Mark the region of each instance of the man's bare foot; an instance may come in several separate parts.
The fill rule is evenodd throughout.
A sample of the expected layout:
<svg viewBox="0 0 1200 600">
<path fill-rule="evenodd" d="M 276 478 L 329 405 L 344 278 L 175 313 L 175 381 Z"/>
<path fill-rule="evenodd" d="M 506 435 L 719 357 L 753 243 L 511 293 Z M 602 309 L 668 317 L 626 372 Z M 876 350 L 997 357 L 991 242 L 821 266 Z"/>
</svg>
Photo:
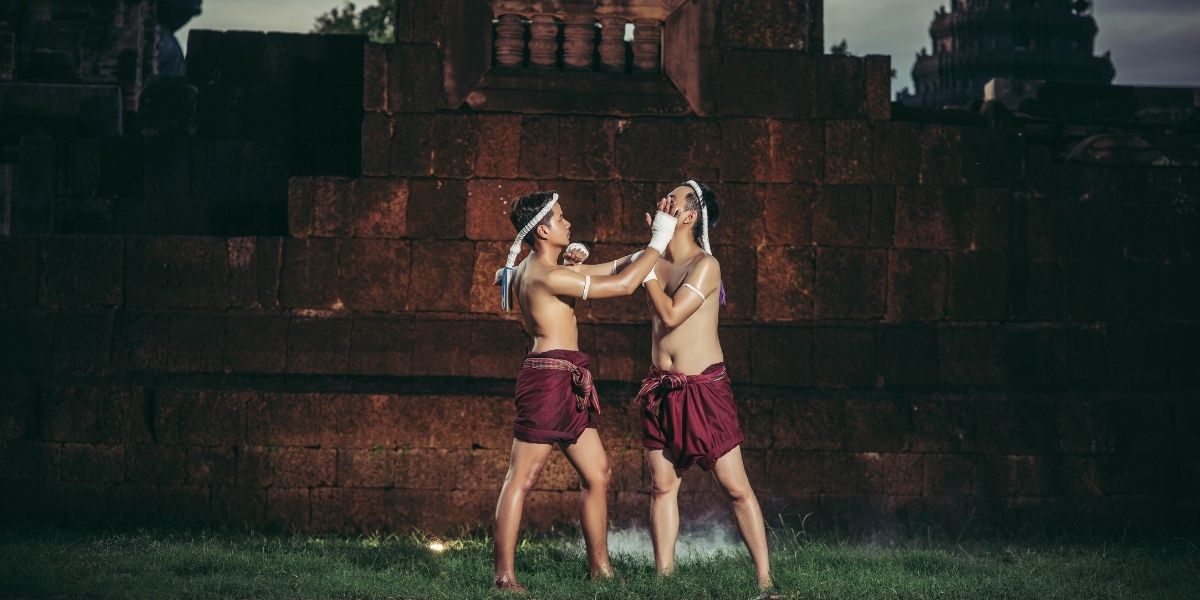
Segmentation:
<svg viewBox="0 0 1200 600">
<path fill-rule="evenodd" d="M 755 600 L 773 600 L 782 598 L 783 596 L 776 591 L 773 582 L 769 579 L 764 580 L 759 580 L 759 586 L 760 594 L 753 599 Z"/>
<path fill-rule="evenodd" d="M 610 580 L 614 578 L 614 573 L 610 565 L 605 567 L 596 568 L 592 568 L 590 577 L 592 581 L 606 580 Z"/>
<path fill-rule="evenodd" d="M 527 593 L 527 589 L 512 577 L 504 576 L 495 576 L 493 584 L 494 588 L 500 591 L 523 594 Z"/>
</svg>

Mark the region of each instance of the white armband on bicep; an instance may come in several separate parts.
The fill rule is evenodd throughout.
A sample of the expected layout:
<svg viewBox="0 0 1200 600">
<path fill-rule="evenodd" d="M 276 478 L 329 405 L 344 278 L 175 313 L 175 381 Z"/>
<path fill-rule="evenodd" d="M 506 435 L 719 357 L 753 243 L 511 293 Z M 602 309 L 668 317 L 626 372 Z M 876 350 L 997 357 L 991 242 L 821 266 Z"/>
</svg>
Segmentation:
<svg viewBox="0 0 1200 600">
<path fill-rule="evenodd" d="M 591 279 L 590 275 L 585 275 L 583 281 L 583 290 L 582 294 L 581 299 L 586 301 L 590 290 Z"/>
<path fill-rule="evenodd" d="M 706 295 L 702 292 L 695 286 L 689 283 L 683 283 L 682 287 L 688 289 L 693 292 L 699 296 L 703 303 L 706 299 Z"/>
</svg>

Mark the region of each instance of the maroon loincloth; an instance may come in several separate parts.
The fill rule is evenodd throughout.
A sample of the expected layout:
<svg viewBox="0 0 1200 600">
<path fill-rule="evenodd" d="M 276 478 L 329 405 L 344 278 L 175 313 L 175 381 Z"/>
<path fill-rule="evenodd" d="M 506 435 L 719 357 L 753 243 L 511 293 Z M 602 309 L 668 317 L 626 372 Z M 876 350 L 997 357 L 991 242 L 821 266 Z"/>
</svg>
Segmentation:
<svg viewBox="0 0 1200 600">
<path fill-rule="evenodd" d="M 587 428 L 596 428 L 599 403 L 590 372 L 588 356 L 582 352 L 567 350 L 551 350 L 543 353 L 527 354 L 517 378 L 516 387 L 516 417 L 514 421 L 514 436 L 519 440 L 532 443 L 574 443 Z"/>
<path fill-rule="evenodd" d="M 740 427 L 729 378 L 723 363 L 715 363 L 698 375 L 689 375 L 653 368 L 644 380 L 635 402 L 642 403 L 643 446 L 651 450 L 662 449 L 678 470 L 685 470 L 695 463 L 706 471 L 712 470 L 718 459 L 743 442 L 744 438 Z"/>
</svg>

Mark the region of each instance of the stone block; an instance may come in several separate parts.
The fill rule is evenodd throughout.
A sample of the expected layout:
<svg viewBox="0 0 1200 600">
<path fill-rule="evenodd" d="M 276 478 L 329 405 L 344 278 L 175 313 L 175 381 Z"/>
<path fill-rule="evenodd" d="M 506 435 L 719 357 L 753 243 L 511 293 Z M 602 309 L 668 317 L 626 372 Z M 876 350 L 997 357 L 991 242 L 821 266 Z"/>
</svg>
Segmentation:
<svg viewBox="0 0 1200 600">
<path fill-rule="evenodd" d="M 832 120 L 827 122 L 825 136 L 825 182 L 835 184 L 871 183 L 873 169 L 872 160 L 873 151 L 872 147 L 873 135 L 871 122 L 858 120 Z"/>
<path fill-rule="evenodd" d="M 293 317 L 289 324 L 287 356 L 285 370 L 290 373 L 344 374 L 348 369 L 351 320 L 345 319 L 314 317 Z"/>
<path fill-rule="evenodd" d="M 222 373 L 225 363 L 224 353 L 226 338 L 226 318 L 219 314 L 172 314 L 169 320 L 168 331 L 169 346 L 167 367 L 174 372 L 195 372 Z"/>
<path fill-rule="evenodd" d="M 1007 381 L 1006 344 L 1006 334 L 1001 326 L 944 326 L 938 328 L 938 348 L 940 379 L 944 384 L 955 385 L 992 387 L 1001 386 Z"/>
<path fill-rule="evenodd" d="M 272 315 L 230 315 L 225 326 L 225 352 L 226 368 L 233 373 L 279 373 L 284 371 L 287 346 L 288 317 Z"/>
<path fill-rule="evenodd" d="M 816 254 L 816 289 L 814 299 L 814 314 L 816 318 L 878 318 L 885 313 L 885 295 L 887 255 L 885 251 L 850 248 L 818 248 Z"/>
<path fill-rule="evenodd" d="M 61 453 L 61 471 L 63 480 L 70 482 L 84 482 L 107 483 L 121 482 L 124 478 L 125 445 L 104 445 L 68 443 L 63 445 Z"/>
<path fill-rule="evenodd" d="M 156 439 L 159 443 L 192 446 L 236 445 L 245 442 L 247 404 L 258 397 L 253 393 L 236 391 L 218 391 L 187 389 L 161 390 L 155 397 L 153 414 Z"/>
<path fill-rule="evenodd" d="M 186 480 L 185 451 L 184 447 L 155 444 L 130 444 L 125 446 L 125 481 L 137 483 L 161 484 L 180 484 Z"/>
<path fill-rule="evenodd" d="M 468 242 L 447 242 L 416 241 L 411 243 L 411 259 L 414 271 L 431 275 L 411 277 L 408 298 L 409 309 L 420 311 L 445 311 L 464 312 L 470 309 L 471 300 L 469 296 L 471 291 L 475 258 L 475 244 Z"/>
<path fill-rule="evenodd" d="M 356 374 L 403 376 L 409 374 L 411 369 L 413 338 L 413 322 L 407 318 L 356 318 L 352 326 L 349 361 L 349 373 Z"/>
<path fill-rule="evenodd" d="M 54 322 L 53 337 L 53 352 L 51 360 L 51 369 L 60 375 L 99 376 L 110 373 L 111 350 L 114 327 L 114 318 L 112 313 L 91 314 L 59 314 Z"/>
<path fill-rule="evenodd" d="M 864 246 L 870 231 L 872 201 L 871 189 L 864 186 L 824 186 L 817 192 L 812 208 L 812 220 L 813 240 L 820 246 Z"/>
<path fill-rule="evenodd" d="M 279 301 L 282 306 L 296 308 L 334 308 L 341 304 L 338 288 L 338 240 L 326 238 L 296 239 L 284 238 L 282 248 L 282 265 L 279 288 Z"/>
<path fill-rule="evenodd" d="M 560 175 L 565 178 L 590 180 L 605 179 L 613 177 L 614 147 L 618 123 L 615 119 L 580 116 L 570 116 L 560 118 L 558 125 L 558 165 Z"/>
<path fill-rule="evenodd" d="M 387 100 L 389 113 L 396 113 L 430 111 L 440 108 L 444 102 L 443 93 L 443 79 L 441 51 L 433 44 L 419 44 L 399 43 L 389 47 L 387 76 L 388 80 Z"/>
<path fill-rule="evenodd" d="M 814 374 L 816 386 L 824 388 L 852 388 L 873 387 L 876 383 L 877 372 L 876 361 L 876 335 L 874 329 L 862 327 L 816 327 L 814 331 Z"/>
<path fill-rule="evenodd" d="M 131 237 L 126 240 L 125 304 L 129 306 L 172 308 L 225 308 L 229 302 L 229 272 L 227 244 L 225 238 L 193 237 Z"/>
<path fill-rule="evenodd" d="M 517 176 L 521 149 L 522 119 L 521 115 L 497 114 L 482 114 L 478 116 L 479 130 L 479 147 L 477 151 L 474 175 L 480 177 L 512 178 Z"/>
<path fill-rule="evenodd" d="M 400 312 L 406 305 L 412 270 L 410 259 L 410 242 L 390 239 L 349 239 L 339 241 L 339 259 L 338 282 L 339 296 L 349 309 L 362 312 Z"/>
<path fill-rule="evenodd" d="M 937 384 L 939 377 L 938 337 L 936 327 L 932 325 L 909 325 L 897 327 L 887 327 L 880 329 L 877 344 L 878 351 L 879 369 L 883 385 L 890 387 L 925 386 Z"/>
<path fill-rule="evenodd" d="M 902 400 L 885 397 L 851 397 L 846 400 L 845 408 L 846 414 L 845 448 L 850 451 L 859 452 L 899 452 L 908 450 L 913 431 L 910 416 L 910 404 Z"/>
<path fill-rule="evenodd" d="M 974 252 L 957 252 L 949 254 L 949 289 L 946 308 L 947 316 L 952 319 L 998 321 L 1009 317 L 1009 261 L 1006 253 L 994 251 Z"/>
<path fill-rule="evenodd" d="M 792 119 L 808 119 L 817 115 L 817 82 L 820 58 L 792 52 L 744 51 L 737 50 L 725 52 L 720 70 L 719 103 L 722 115 L 765 116 Z"/>
<path fill-rule="evenodd" d="M 393 116 L 391 125 L 390 174 L 396 176 L 431 176 L 433 172 L 433 150 L 435 145 L 434 134 L 436 119 L 434 115 L 415 113 L 406 113 Z"/>
<path fill-rule="evenodd" d="M 815 397 L 817 398 L 790 398 L 778 400 L 772 426 L 773 449 L 820 450 L 831 451 L 842 450 L 846 420 L 843 399 L 837 398 Z M 818 386 L 820 381 L 820 373 L 818 373 Z M 817 348 L 818 356 L 821 348 Z"/>
<path fill-rule="evenodd" d="M 467 238 L 474 240 L 491 240 L 511 242 L 517 232 L 510 219 L 511 208 L 519 198 L 539 190 L 537 182 L 522 180 L 472 179 L 467 184 L 466 223 Z"/>
<path fill-rule="evenodd" d="M 422 179 L 409 180 L 408 184 L 407 219 L 406 235 L 415 239 L 463 239 L 466 229 L 466 214 L 469 195 L 466 181 L 453 179 Z"/>
<path fill-rule="evenodd" d="M 766 186 L 763 201 L 763 219 L 765 242 L 770 245 L 797 246 L 811 244 L 813 240 L 812 206 L 818 195 L 817 187 L 804 184 L 778 184 Z"/>
<path fill-rule="evenodd" d="M 120 305 L 123 301 L 123 264 L 124 242 L 120 237 L 98 236 L 53 236 L 42 239 L 38 245 L 41 258 L 40 302 L 44 305 L 55 307 L 109 306 Z M 33 282 L 25 281 L 26 286 Z"/>
<path fill-rule="evenodd" d="M 887 315 L 887 321 L 924 321 L 939 320 L 944 317 L 947 291 L 947 260 L 943 253 L 932 251 L 906 250 L 889 251 L 889 285 Z"/>
<path fill-rule="evenodd" d="M 814 262 L 812 249 L 805 248 L 768 246 L 760 249 L 757 258 L 756 305 L 756 316 L 761 320 L 799 320 L 811 318 L 813 314 L 812 301 L 814 285 Z"/>
<path fill-rule="evenodd" d="M 752 345 L 751 355 L 753 366 L 752 382 L 758 385 L 797 387 L 811 386 L 813 382 L 813 333 L 811 328 L 790 326 L 755 327 L 751 334 Z"/>
<path fill-rule="evenodd" d="M 467 321 L 442 321 L 423 319 L 416 319 L 414 326 L 414 343 L 412 357 L 412 375 L 449 376 L 468 376 L 470 372 L 470 358 L 471 350 L 469 344 L 474 323 Z"/>
</svg>

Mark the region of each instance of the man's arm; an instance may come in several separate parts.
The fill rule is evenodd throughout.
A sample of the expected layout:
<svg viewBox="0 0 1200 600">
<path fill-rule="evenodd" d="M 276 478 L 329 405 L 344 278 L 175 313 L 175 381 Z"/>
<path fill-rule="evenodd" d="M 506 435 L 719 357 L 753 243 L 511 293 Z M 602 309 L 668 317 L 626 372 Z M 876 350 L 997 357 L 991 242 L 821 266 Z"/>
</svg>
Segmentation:
<svg viewBox="0 0 1200 600">
<path fill-rule="evenodd" d="M 646 282 L 645 287 L 655 313 L 667 327 L 674 328 L 681 324 L 697 311 L 707 298 L 720 289 L 720 266 L 714 257 L 706 256 L 699 261 L 673 296 L 668 296 L 659 281 L 655 279 Z"/>
<path fill-rule="evenodd" d="M 631 295 L 652 271 L 658 259 L 665 250 L 674 233 L 680 210 L 674 210 L 672 215 L 662 211 L 670 208 L 664 199 L 659 204 L 660 211 L 655 215 L 651 225 L 651 239 L 647 247 L 627 268 L 615 274 L 593 276 L 576 272 L 566 267 L 555 268 L 548 273 L 545 282 L 551 293 L 584 299 L 617 297 Z"/>
<path fill-rule="evenodd" d="M 615 274 L 590 275 L 586 273 L 578 273 L 569 267 L 555 268 L 548 273 L 545 282 L 550 292 L 556 295 L 590 299 L 619 297 L 631 295 L 652 270 L 660 255 L 658 251 L 648 247 L 629 267 Z"/>
<path fill-rule="evenodd" d="M 637 254 L 627 255 L 611 261 L 595 264 L 578 264 L 571 267 L 572 270 L 583 275 L 600 276 L 612 275 L 619 272 L 633 261 Z"/>
</svg>

